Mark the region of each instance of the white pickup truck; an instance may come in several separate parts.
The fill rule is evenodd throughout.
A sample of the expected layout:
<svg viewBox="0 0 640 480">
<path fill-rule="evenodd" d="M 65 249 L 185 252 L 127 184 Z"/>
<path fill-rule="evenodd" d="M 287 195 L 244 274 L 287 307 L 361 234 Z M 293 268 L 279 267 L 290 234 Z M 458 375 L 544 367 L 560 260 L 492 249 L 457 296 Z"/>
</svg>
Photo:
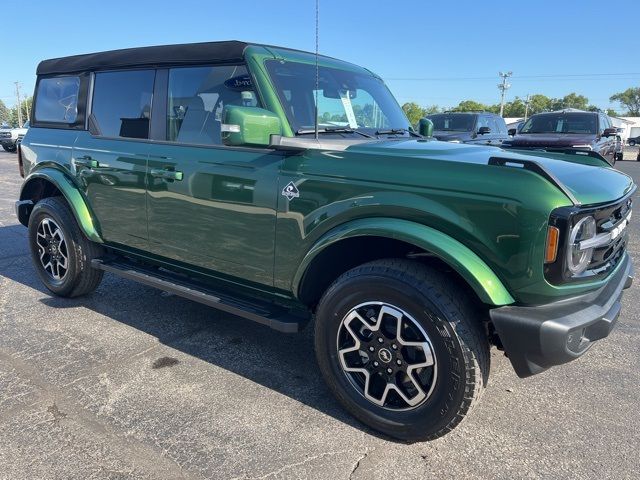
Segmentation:
<svg viewBox="0 0 640 480">
<path fill-rule="evenodd" d="M 29 127 L 29 122 L 26 122 L 22 128 L 8 128 L 0 129 L 0 143 L 5 151 L 10 152 L 15 152 L 17 148 L 17 142 L 22 139 L 25 135 Z"/>
</svg>

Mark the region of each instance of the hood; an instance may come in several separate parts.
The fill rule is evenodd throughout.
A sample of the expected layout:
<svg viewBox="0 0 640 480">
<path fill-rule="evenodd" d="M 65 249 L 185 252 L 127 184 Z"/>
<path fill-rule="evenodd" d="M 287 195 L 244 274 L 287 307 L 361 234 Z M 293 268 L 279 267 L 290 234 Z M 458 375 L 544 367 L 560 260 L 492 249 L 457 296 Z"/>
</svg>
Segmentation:
<svg viewBox="0 0 640 480">
<path fill-rule="evenodd" d="M 606 163 L 591 157 L 571 154 L 540 152 L 523 153 L 506 150 L 496 147 L 451 143 L 434 140 L 398 140 L 394 141 L 380 141 L 357 144 L 349 147 L 345 151 L 383 156 L 422 158 L 426 162 L 431 160 L 469 163 L 487 165 L 487 175 L 491 174 L 490 168 L 518 168 L 509 166 L 501 167 L 489 166 L 489 158 L 494 157 L 517 160 L 527 160 L 537 162 L 570 191 L 580 204 L 589 205 L 612 202 L 626 195 L 634 186 L 632 178 L 610 167 Z"/>
<path fill-rule="evenodd" d="M 560 148 L 571 147 L 575 145 L 580 145 L 591 144 L 596 136 L 587 134 L 574 134 L 550 133 L 548 134 L 518 134 L 512 138 L 509 142 L 512 146 L 531 147 L 558 147 Z"/>
</svg>

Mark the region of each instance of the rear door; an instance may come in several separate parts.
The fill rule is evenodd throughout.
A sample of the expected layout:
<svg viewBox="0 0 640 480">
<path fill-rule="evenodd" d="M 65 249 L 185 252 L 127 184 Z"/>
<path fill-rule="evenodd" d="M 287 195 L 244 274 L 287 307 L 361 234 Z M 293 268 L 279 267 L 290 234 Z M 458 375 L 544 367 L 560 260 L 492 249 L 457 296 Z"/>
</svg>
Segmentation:
<svg viewBox="0 0 640 480">
<path fill-rule="evenodd" d="M 221 144 L 220 130 L 224 105 L 258 106 L 258 101 L 246 68 L 240 65 L 211 65 L 213 66 L 182 67 L 159 71 L 159 84 L 165 84 L 162 95 L 154 105 L 154 142 L 149 146 L 148 209 L 149 248 L 153 253 L 174 261 L 272 286 L 275 237 L 275 218 L 278 193 L 277 180 L 283 157 L 281 153 L 263 149 L 228 147 Z"/>
<path fill-rule="evenodd" d="M 97 72 L 94 77 L 89 120 L 89 131 L 80 132 L 73 149 L 72 158 L 76 176 L 98 221 L 103 239 L 107 242 L 133 248 L 146 249 L 148 245 L 146 200 L 147 143 L 149 136 L 151 106 L 155 76 L 155 70 L 130 70 L 111 72 Z"/>
</svg>

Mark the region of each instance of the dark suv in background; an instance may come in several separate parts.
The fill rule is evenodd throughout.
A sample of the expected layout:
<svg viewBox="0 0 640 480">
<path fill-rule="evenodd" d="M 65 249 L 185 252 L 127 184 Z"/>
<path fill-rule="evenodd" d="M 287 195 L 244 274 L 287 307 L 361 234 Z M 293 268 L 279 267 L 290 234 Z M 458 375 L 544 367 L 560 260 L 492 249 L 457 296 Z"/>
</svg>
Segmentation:
<svg viewBox="0 0 640 480">
<path fill-rule="evenodd" d="M 530 117 L 518 132 L 510 139 L 502 144 L 506 147 L 533 149 L 579 149 L 596 152 L 607 160 L 612 166 L 616 160 L 617 130 L 612 125 L 608 116 L 600 112 L 591 112 L 567 110 L 536 114 Z"/>
<path fill-rule="evenodd" d="M 438 140 L 458 143 L 481 144 L 500 145 L 509 138 L 505 121 L 498 115 L 487 112 L 448 112 L 440 114 L 433 114 L 426 117 L 433 122 L 434 126 L 433 136 Z"/>
</svg>

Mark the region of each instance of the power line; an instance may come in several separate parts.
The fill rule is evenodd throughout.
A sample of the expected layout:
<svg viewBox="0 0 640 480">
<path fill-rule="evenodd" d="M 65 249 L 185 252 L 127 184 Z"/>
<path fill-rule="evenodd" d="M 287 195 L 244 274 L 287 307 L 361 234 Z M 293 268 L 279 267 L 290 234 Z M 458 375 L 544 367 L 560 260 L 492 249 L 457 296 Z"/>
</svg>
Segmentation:
<svg viewBox="0 0 640 480">
<path fill-rule="evenodd" d="M 514 75 L 513 78 L 522 79 L 550 79 L 573 78 L 601 77 L 605 78 L 612 77 L 618 77 L 627 76 L 640 77 L 640 72 L 632 72 L 630 73 L 593 73 L 571 74 L 556 74 L 534 75 Z M 486 80 L 491 80 L 495 78 L 488 76 L 476 77 L 468 77 L 466 76 L 452 77 L 390 77 L 383 76 L 384 80 L 395 81 L 463 81 Z"/>
</svg>

